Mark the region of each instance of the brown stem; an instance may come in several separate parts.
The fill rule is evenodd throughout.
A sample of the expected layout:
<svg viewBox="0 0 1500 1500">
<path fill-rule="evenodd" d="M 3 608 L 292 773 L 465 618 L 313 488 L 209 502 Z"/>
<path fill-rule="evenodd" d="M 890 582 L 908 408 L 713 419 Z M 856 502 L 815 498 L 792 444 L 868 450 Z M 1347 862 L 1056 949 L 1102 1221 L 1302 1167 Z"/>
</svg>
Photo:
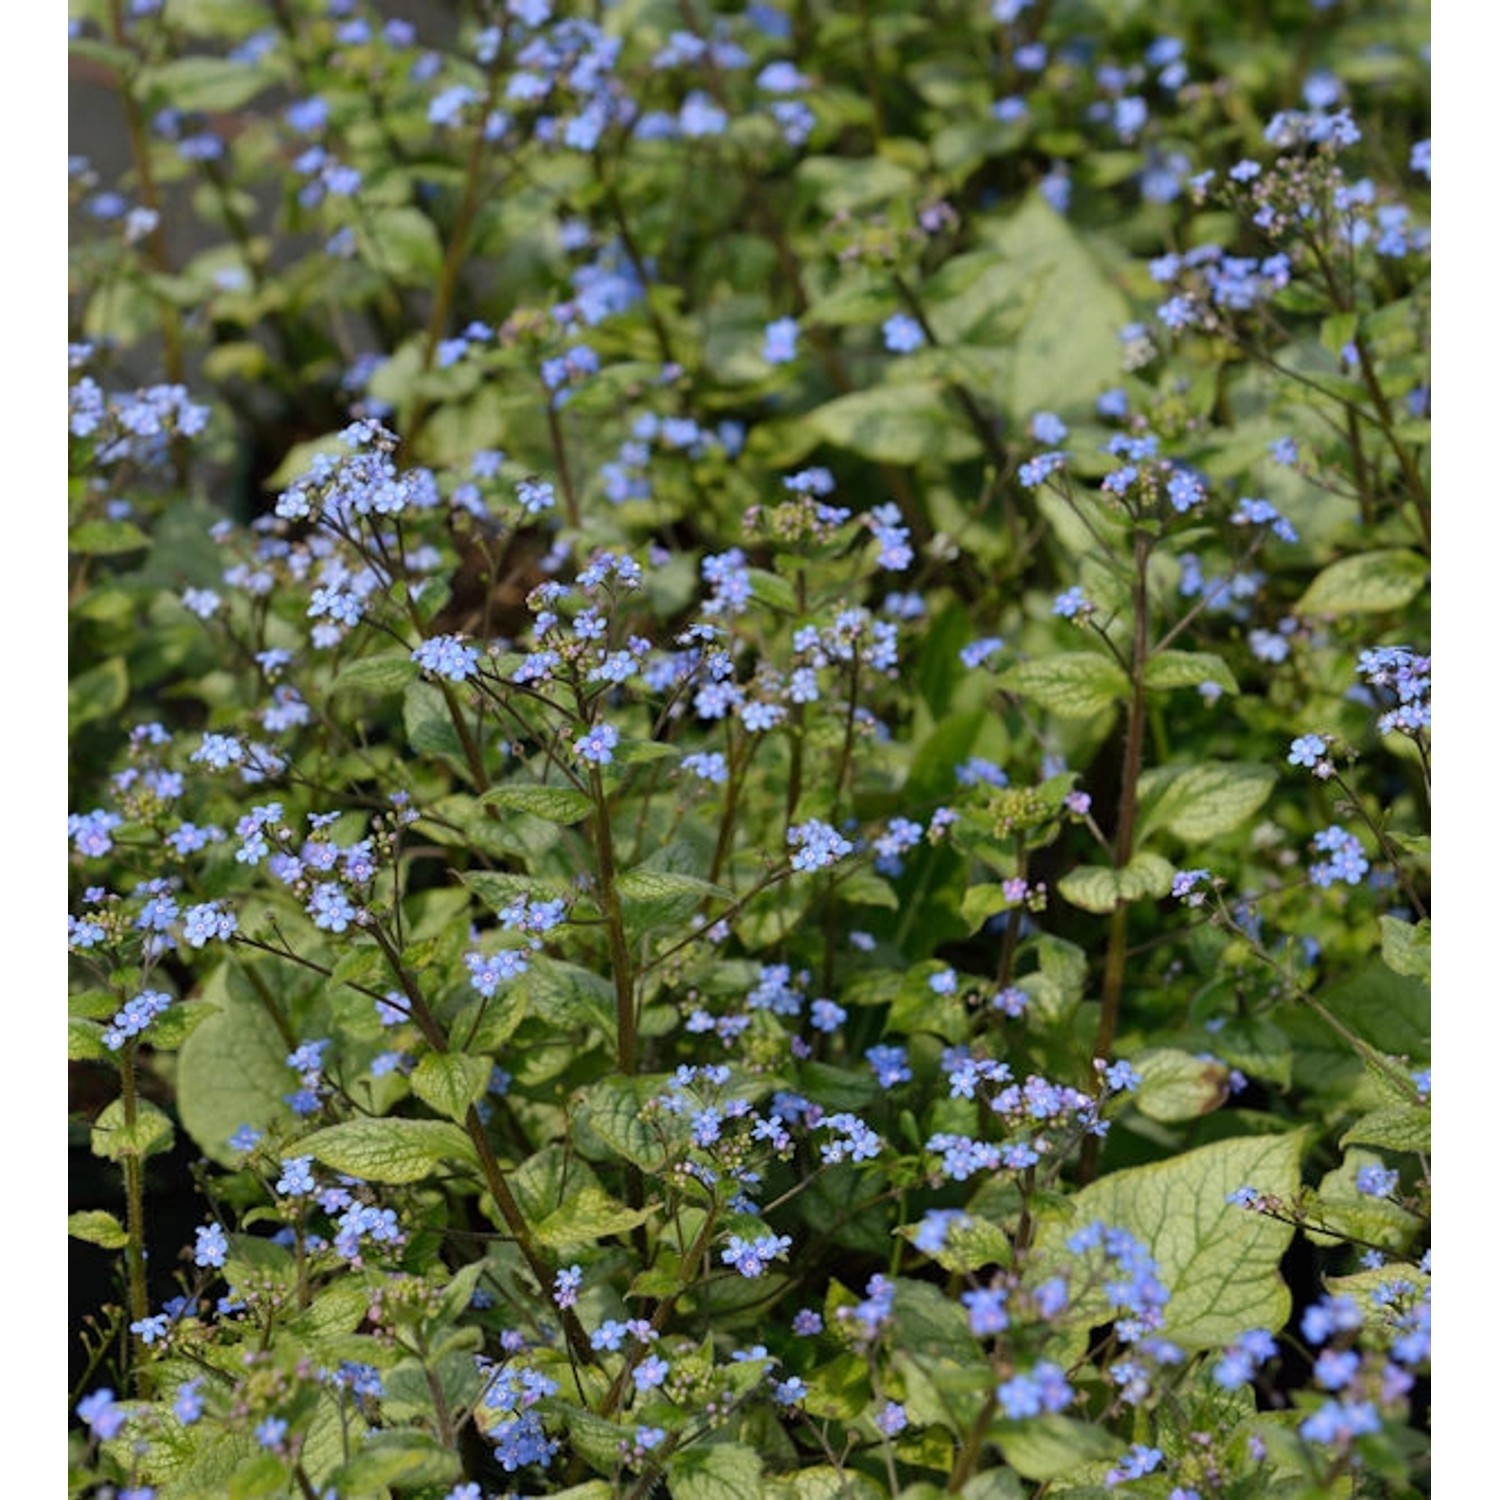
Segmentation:
<svg viewBox="0 0 1500 1500">
<path fill-rule="evenodd" d="M 1142 770 L 1147 722 L 1145 672 L 1150 652 L 1147 571 L 1152 542 L 1144 529 L 1138 528 L 1134 535 L 1132 601 L 1134 616 L 1131 661 L 1131 698 L 1128 710 L 1115 839 L 1114 869 L 1123 871 L 1134 854 L 1134 829 L 1138 808 L 1138 783 Z M 1102 982 L 1100 1016 L 1093 1047 L 1093 1058 L 1106 1058 L 1114 1044 L 1125 980 L 1128 930 L 1127 907 L 1121 902 L 1111 914 Z M 1080 1165 L 1081 1182 L 1090 1182 L 1098 1170 L 1099 1138 L 1091 1135 L 1084 1144 Z"/>
<path fill-rule="evenodd" d="M 567 458 L 566 446 L 553 393 L 543 385 L 543 394 L 546 410 L 550 444 L 563 493 L 565 508 L 570 526 L 576 529 L 580 526 L 580 507 Z"/>
<path fill-rule="evenodd" d="M 978 1417 L 966 1435 L 963 1447 L 956 1458 L 953 1470 L 945 1487 L 946 1494 L 958 1495 L 974 1473 L 984 1445 L 985 1434 L 997 1408 L 997 1401 L 992 1389 L 988 1394 Z"/>
<path fill-rule="evenodd" d="M 524 1215 L 509 1186 L 475 1105 L 470 1104 L 462 1124 L 474 1148 L 484 1181 L 503 1219 L 545 1297 L 551 1282 L 551 1270 L 537 1248 Z M 385 931 L 376 923 L 369 927 L 409 1002 L 411 1017 L 434 1052 L 445 1055 L 449 1050 L 448 1038 L 428 1004 L 414 975 L 402 962 Z M 596 1357 L 576 1314 L 570 1309 L 560 1309 L 564 1332 L 574 1357 L 584 1363 L 593 1363 Z"/>
<path fill-rule="evenodd" d="M 138 1096 L 135 1071 L 136 1045 L 133 1039 L 125 1047 L 121 1060 L 121 1097 L 124 1132 L 128 1145 L 121 1155 L 125 1191 L 127 1240 L 125 1250 L 129 1302 L 132 1322 L 144 1321 L 149 1311 L 146 1264 L 143 1164 L 135 1140 L 138 1112 Z M 136 1392 L 143 1398 L 150 1393 L 144 1357 L 144 1342 L 138 1334 L 131 1341 L 131 1362 Z"/>
<path fill-rule="evenodd" d="M 634 974 L 624 923 L 622 906 L 618 890 L 613 838 L 608 805 L 601 774 L 596 766 L 590 768 L 590 790 L 595 804 L 593 822 L 599 859 L 600 902 L 604 915 L 615 989 L 617 1036 L 617 1064 L 620 1072 L 628 1076 L 637 1071 L 637 1039 Z"/>
</svg>

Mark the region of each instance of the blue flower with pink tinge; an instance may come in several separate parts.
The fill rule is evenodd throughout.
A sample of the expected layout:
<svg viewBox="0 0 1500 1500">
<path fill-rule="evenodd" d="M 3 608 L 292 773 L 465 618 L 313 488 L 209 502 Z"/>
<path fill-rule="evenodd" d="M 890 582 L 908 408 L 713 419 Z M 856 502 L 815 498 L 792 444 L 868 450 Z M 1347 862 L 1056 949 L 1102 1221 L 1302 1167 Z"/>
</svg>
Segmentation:
<svg viewBox="0 0 1500 1500">
<path fill-rule="evenodd" d="M 465 954 L 465 963 L 469 970 L 471 982 L 480 995 L 486 998 L 492 997 L 501 985 L 521 976 L 529 967 L 528 960 L 520 950 L 507 948 L 488 955 L 474 951 Z"/>
<path fill-rule="evenodd" d="M 753 1279 L 762 1275 L 774 1259 L 785 1259 L 792 1246 L 791 1236 L 768 1234 L 749 1241 L 738 1235 L 731 1235 L 727 1247 L 720 1253 L 723 1262 L 734 1267 L 744 1277 Z"/>
<path fill-rule="evenodd" d="M 798 326 L 794 318 L 784 317 L 767 324 L 761 357 L 769 364 L 784 364 L 795 360 L 797 352 Z"/>
<path fill-rule="evenodd" d="M 1018 472 L 1018 480 L 1027 489 L 1037 489 L 1050 475 L 1065 467 L 1068 455 L 1063 451 L 1050 451 L 1039 454 L 1023 463 Z"/>
</svg>

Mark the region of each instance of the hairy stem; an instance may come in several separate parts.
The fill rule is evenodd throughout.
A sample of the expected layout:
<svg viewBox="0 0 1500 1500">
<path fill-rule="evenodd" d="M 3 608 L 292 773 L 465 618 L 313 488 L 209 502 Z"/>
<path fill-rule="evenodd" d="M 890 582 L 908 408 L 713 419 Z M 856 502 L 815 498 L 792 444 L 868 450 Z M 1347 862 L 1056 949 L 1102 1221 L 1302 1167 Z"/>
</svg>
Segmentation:
<svg viewBox="0 0 1500 1500">
<path fill-rule="evenodd" d="M 146 1274 L 146 1244 L 143 1161 L 134 1143 L 138 1117 L 138 1094 L 135 1068 L 136 1048 L 133 1038 L 123 1050 L 121 1061 L 121 1098 L 124 1132 L 130 1147 L 121 1154 L 125 1193 L 127 1242 L 125 1246 L 128 1298 L 132 1323 L 148 1317 L 149 1307 Z M 144 1357 L 144 1343 L 138 1334 L 132 1341 L 132 1371 L 137 1395 L 143 1397 L 150 1393 Z"/>
</svg>

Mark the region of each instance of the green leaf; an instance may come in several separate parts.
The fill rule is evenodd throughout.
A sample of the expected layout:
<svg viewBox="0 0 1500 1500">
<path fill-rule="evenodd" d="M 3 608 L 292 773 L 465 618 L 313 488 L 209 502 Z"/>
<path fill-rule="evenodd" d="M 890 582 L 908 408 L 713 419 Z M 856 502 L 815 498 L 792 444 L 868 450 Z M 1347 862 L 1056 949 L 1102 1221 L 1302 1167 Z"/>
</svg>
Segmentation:
<svg viewBox="0 0 1500 1500">
<path fill-rule="evenodd" d="M 1083 866 L 1069 872 L 1058 881 L 1057 890 L 1067 901 L 1083 910 L 1101 914 L 1112 912 L 1116 906 L 1144 898 L 1160 899 L 1170 892 L 1174 871 L 1169 861 L 1155 854 L 1139 853 L 1123 869 L 1101 866 Z"/>
<path fill-rule="evenodd" d="M 410 1076 L 412 1091 L 431 1108 L 457 1122 L 463 1122 L 469 1107 L 485 1095 L 494 1066 L 488 1058 L 467 1055 L 463 1052 L 429 1053 L 421 1058 Z"/>
<path fill-rule="evenodd" d="M 1277 776 L 1271 767 L 1237 762 L 1223 762 L 1186 766 L 1163 766 L 1145 772 L 1138 783 L 1140 802 L 1138 837 L 1142 839 L 1161 829 L 1186 843 L 1199 843 L 1231 831 L 1252 817 L 1268 798 Z"/>
<path fill-rule="evenodd" d="M 404 727 L 411 749 L 419 755 L 446 755 L 463 760 L 463 747 L 456 731 L 442 692 L 436 685 L 421 681 L 414 681 L 407 686 L 404 704 Z"/>
<path fill-rule="evenodd" d="M 366 656 L 349 663 L 339 671 L 331 686 L 331 694 L 358 691 L 378 695 L 393 693 L 406 687 L 418 679 L 421 669 L 406 650 Z"/>
<path fill-rule="evenodd" d="M 817 1465 L 765 1480 L 760 1493 L 760 1500 L 887 1500 L 889 1491 L 876 1485 L 858 1470 Z M 1018 1496 L 1004 1496 L 1002 1500 L 1022 1500 Z"/>
<path fill-rule="evenodd" d="M 274 1453 L 258 1452 L 240 1462 L 229 1479 L 227 1490 L 228 1500 L 267 1500 L 287 1494 L 287 1467 Z"/>
<path fill-rule="evenodd" d="M 999 1444 L 1007 1464 L 1024 1478 L 1043 1481 L 1057 1479 L 1088 1463 L 1116 1457 L 1122 1450 L 1120 1440 L 1098 1426 L 1051 1413 L 1022 1422 L 1005 1420 L 994 1423 L 990 1430 L 992 1438 Z"/>
<path fill-rule="evenodd" d="M 960 1490 L 960 1500 L 1025 1500 L 1025 1492 L 1019 1475 L 1008 1470 L 992 1469 L 973 1476 Z"/>
<path fill-rule="evenodd" d="M 150 1025 L 147 1035 L 150 1044 L 159 1051 L 177 1050 L 195 1030 L 217 1012 L 218 1006 L 210 1002 L 199 1000 L 179 1002 L 170 1007 Z"/>
<path fill-rule="evenodd" d="M 1426 1106 L 1396 1104 L 1382 1107 L 1363 1115 L 1340 1138 L 1340 1147 L 1358 1143 L 1404 1152 L 1427 1152 L 1431 1150 L 1431 1109 Z"/>
<path fill-rule="evenodd" d="M 638 867 L 619 876 L 617 890 L 623 900 L 630 902 L 674 901 L 679 898 L 691 898 L 694 903 L 710 896 L 732 901 L 732 893 L 723 887 L 690 875 L 642 867 Z"/>
<path fill-rule="evenodd" d="M 1291 1084 L 1292 1048 L 1290 1040 L 1281 1028 L 1268 1020 L 1250 1017 L 1239 1017 L 1228 1021 L 1212 1038 L 1213 1049 L 1229 1066 L 1238 1068 L 1248 1075 L 1286 1088 Z"/>
<path fill-rule="evenodd" d="M 1343 350 L 1355 336 L 1358 328 L 1358 313 L 1353 311 L 1330 314 L 1322 320 L 1319 335 L 1319 341 L 1324 350 L 1341 359 Z"/>
<path fill-rule="evenodd" d="M 1317 575 L 1294 608 L 1299 616 L 1331 616 L 1399 610 L 1415 598 L 1428 580 L 1428 562 L 1416 553 L 1395 548 L 1358 553 L 1330 564 Z"/>
<path fill-rule="evenodd" d="M 553 823 L 569 825 L 583 821 L 593 810 L 592 800 L 584 793 L 574 788 L 531 784 L 527 785 L 509 785 L 492 788 L 479 799 L 482 804 L 519 810 Z"/>
<path fill-rule="evenodd" d="M 1431 922 L 1425 918 L 1416 925 L 1386 914 L 1380 920 L 1382 939 L 1382 955 L 1387 965 L 1397 974 L 1431 982 Z"/>
<path fill-rule="evenodd" d="M 113 1017 L 119 1008 L 119 998 L 109 991 L 101 989 L 75 991 L 68 998 L 68 1013 L 70 1017 L 102 1020 Z"/>
<path fill-rule="evenodd" d="M 534 1225 L 533 1233 L 539 1243 L 552 1249 L 588 1243 L 633 1229 L 650 1217 L 650 1211 L 632 1209 L 612 1197 L 602 1188 L 593 1184 L 586 1184 L 569 1197 L 568 1201 Z"/>
<path fill-rule="evenodd" d="M 134 1123 L 127 1126 L 124 1101 L 116 1098 L 96 1117 L 91 1132 L 91 1149 L 95 1155 L 117 1162 L 129 1157 L 142 1159 L 171 1149 L 174 1138 L 173 1122 L 161 1109 L 148 1100 L 136 1099 Z"/>
<path fill-rule="evenodd" d="M 1129 681 L 1122 669 L 1113 661 L 1092 652 L 1062 652 L 1013 665 L 998 676 L 1000 686 L 1064 718 L 1088 718 L 1112 708 L 1129 695 Z"/>
<path fill-rule="evenodd" d="M 856 867 L 838 880 L 838 900 L 847 905 L 871 907 L 900 910 L 900 901 L 890 882 L 868 867 Z"/>
<path fill-rule="evenodd" d="M 984 1218 L 965 1215 L 963 1219 L 950 1225 L 941 1248 L 932 1258 L 948 1272 L 973 1273 L 993 1265 L 1009 1266 L 1013 1260 L 1013 1250 L 1010 1238 L 1000 1226 Z M 923 1228 L 920 1224 L 903 1225 L 897 1232 L 910 1241 L 914 1241 Z"/>
<path fill-rule="evenodd" d="M 953 1360 L 959 1364 L 973 1364 L 979 1356 L 977 1344 L 963 1309 L 939 1289 L 927 1283 L 903 1277 L 894 1281 L 892 1319 L 896 1346 L 908 1353 L 928 1358 Z"/>
<path fill-rule="evenodd" d="M 778 574 L 757 568 L 747 569 L 753 599 L 789 614 L 795 613 L 797 609 L 797 596 L 792 582 Z"/>
<path fill-rule="evenodd" d="M 828 215 L 871 208 L 895 198 L 907 203 L 918 188 L 911 169 L 884 156 L 819 155 L 805 157 L 797 168 L 796 177 L 800 187 L 815 193 L 821 210 Z"/>
<path fill-rule="evenodd" d="M 126 663 L 122 656 L 114 656 L 70 679 L 68 685 L 68 726 L 70 740 L 82 726 L 99 719 L 114 717 L 124 705 L 128 697 L 129 681 Z"/>
<path fill-rule="evenodd" d="M 999 393 L 1008 412 L 1020 421 L 1037 410 L 1075 407 L 1112 384 L 1119 362 L 1118 329 L 1132 316 L 1111 267 L 1101 259 L 1096 243 L 1087 239 L 1034 193 L 1013 213 L 992 220 L 983 237 L 999 254 L 1005 280 L 1020 304 L 1020 323 L 1006 352 L 1009 376 Z"/>
<path fill-rule="evenodd" d="M 610 1470 L 618 1465 L 622 1443 L 627 1446 L 633 1437 L 633 1429 L 600 1417 L 585 1407 L 555 1397 L 549 1404 L 549 1410 L 561 1418 L 568 1435 L 570 1447 L 590 1465 L 596 1468 Z M 618 1490 L 610 1488 L 610 1497 L 618 1496 Z M 503 1421 L 507 1418 L 495 1417 L 486 1420 Z M 481 1405 L 481 1412 L 488 1410 Z"/>
<path fill-rule="evenodd" d="M 982 882 L 968 886 L 965 890 L 960 905 L 960 914 L 971 932 L 977 929 L 992 916 L 1013 906 L 1015 902 L 1005 894 L 1003 886 L 994 882 Z"/>
<path fill-rule="evenodd" d="M 566 895 L 568 889 L 561 884 L 519 875 L 484 871 L 460 871 L 459 877 L 467 887 L 496 913 L 519 898 L 544 900 Z"/>
<path fill-rule="evenodd" d="M 449 1122 L 391 1118 L 349 1120 L 314 1132 L 296 1143 L 297 1154 L 310 1154 L 336 1170 L 373 1182 L 394 1184 L 420 1181 L 448 1160 L 477 1165 L 477 1156 L 466 1134 Z"/>
<path fill-rule="evenodd" d="M 1144 680 L 1148 689 L 1163 690 L 1181 688 L 1197 688 L 1206 682 L 1214 683 L 1227 693 L 1238 694 L 1238 684 L 1229 667 L 1218 654 L 1165 650 L 1151 656 L 1145 665 Z"/>
<path fill-rule="evenodd" d="M 128 1233 L 113 1214 L 100 1210 L 73 1213 L 68 1216 L 67 1223 L 68 1234 L 72 1237 L 111 1250 L 123 1248 L 128 1242 Z"/>
<path fill-rule="evenodd" d="M 383 950 L 372 940 L 357 940 L 345 950 L 334 965 L 329 981 L 331 985 L 344 985 L 372 987 L 387 984 L 389 972 L 388 961 Z"/>
<path fill-rule="evenodd" d="M 408 1487 L 449 1485 L 461 1476 L 461 1464 L 457 1451 L 414 1429 L 405 1428 L 364 1434 L 354 1456 L 329 1476 L 325 1486 L 352 1496 L 376 1494 L 382 1487 L 394 1485 Z"/>
<path fill-rule="evenodd" d="M 1152 1049 L 1129 1059 L 1141 1078 L 1140 1086 L 1130 1095 L 1134 1105 L 1149 1118 L 1166 1123 L 1185 1121 L 1209 1113 L 1225 1102 L 1229 1093 L 1229 1070 L 1222 1062 L 1199 1058 L 1179 1049 Z"/>
<path fill-rule="evenodd" d="M 1227 1202 L 1230 1194 L 1245 1186 L 1290 1200 L 1299 1186 L 1300 1135 L 1227 1139 L 1160 1162 L 1112 1173 L 1075 1193 L 1071 1223 L 1045 1222 L 1041 1237 L 1056 1251 L 1072 1229 L 1097 1221 L 1129 1231 L 1146 1245 L 1170 1294 L 1161 1335 L 1191 1350 L 1222 1346 L 1252 1326 L 1279 1331 L 1290 1313 L 1291 1297 L 1278 1269 L 1294 1228 Z"/>
<path fill-rule="evenodd" d="M 494 996 L 477 998 L 464 1006 L 455 1018 L 450 1034 L 466 1051 L 476 1054 L 494 1054 L 509 1039 L 530 1011 L 530 993 L 524 984 L 511 984 L 497 991 Z"/>
<path fill-rule="evenodd" d="M 362 258 L 368 265 L 404 284 L 427 287 L 436 284 L 442 272 L 443 250 L 436 228 L 427 216 L 414 207 L 398 205 L 369 205 L 355 220 L 356 241 Z"/>
<path fill-rule="evenodd" d="M 680 758 L 683 752 L 678 746 L 655 740 L 642 740 L 621 738 L 615 746 L 613 752 L 614 760 L 622 766 L 659 760 Z"/>
<path fill-rule="evenodd" d="M 108 1061 L 117 1055 L 104 1043 L 104 1028 L 98 1023 L 80 1017 L 70 1017 L 68 1021 L 68 1042 L 67 1055 L 69 1061 L 97 1060 Z"/>
<path fill-rule="evenodd" d="M 925 460 L 948 463 L 965 461 L 978 455 L 980 446 L 970 429 L 957 418 L 937 384 L 907 383 L 882 385 L 841 396 L 814 409 L 803 419 L 810 431 L 833 446 L 849 450 L 876 462 L 910 466 Z"/>
<path fill-rule="evenodd" d="M 681 1118 L 659 1114 L 648 1123 L 642 1116 L 642 1107 L 647 1100 L 661 1093 L 666 1082 L 666 1074 L 633 1078 L 604 1079 L 584 1091 L 580 1112 L 583 1123 L 606 1145 L 617 1154 L 647 1172 L 661 1171 L 676 1145 L 687 1138 Z"/>
<path fill-rule="evenodd" d="M 744 1500 L 759 1494 L 762 1462 L 754 1449 L 738 1443 L 700 1443 L 676 1452 L 667 1461 L 667 1472 L 673 1500 Z"/>
<path fill-rule="evenodd" d="M 222 57 L 196 55 L 179 57 L 142 71 L 137 85 L 141 90 L 182 111 L 220 113 L 237 111 L 276 81 L 264 68 Z"/>
<path fill-rule="evenodd" d="M 1365 1242 L 1391 1254 L 1408 1252 L 1423 1222 L 1414 1214 L 1390 1199 L 1360 1192 L 1356 1179 L 1361 1167 L 1386 1165 L 1377 1154 L 1356 1148 L 1348 1151 L 1338 1167 L 1324 1174 L 1309 1205 L 1307 1236 L 1318 1246 L 1336 1245 L 1346 1238 Z"/>
<path fill-rule="evenodd" d="M 588 969 L 538 955 L 517 985 L 528 999 L 531 1011 L 551 1025 L 563 1028 L 593 1027 L 612 1037 L 616 1027 L 614 990 L 608 979 Z"/>
<path fill-rule="evenodd" d="M 230 967 L 225 964 L 211 974 L 202 988 L 205 999 L 212 999 L 219 1008 L 189 1035 L 178 1054 L 176 1076 L 178 1117 L 203 1153 L 221 1165 L 230 1166 L 238 1159 L 227 1143 L 242 1124 L 262 1128 L 289 1115 L 284 1097 L 293 1087 L 294 1077 L 284 1061 L 290 1049 L 261 1003 L 253 997 L 242 978 L 243 989 L 229 983 Z"/>
<path fill-rule="evenodd" d="M 138 550 L 150 545 L 150 539 L 138 526 L 128 521 L 95 520 L 83 523 L 69 531 L 68 546 L 70 551 L 82 555 L 112 555 Z"/>
</svg>

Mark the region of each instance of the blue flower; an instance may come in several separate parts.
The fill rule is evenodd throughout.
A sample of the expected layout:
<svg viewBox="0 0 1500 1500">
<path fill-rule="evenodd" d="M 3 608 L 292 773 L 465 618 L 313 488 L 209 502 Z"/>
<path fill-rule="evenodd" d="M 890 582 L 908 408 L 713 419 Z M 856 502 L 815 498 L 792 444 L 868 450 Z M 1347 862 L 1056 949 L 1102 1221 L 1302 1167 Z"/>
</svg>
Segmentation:
<svg viewBox="0 0 1500 1500">
<path fill-rule="evenodd" d="M 1081 614 L 1085 616 L 1092 611 L 1092 606 L 1081 588 L 1075 586 L 1058 595 L 1054 600 L 1052 610 L 1053 614 L 1066 619 L 1074 619 Z"/>
<path fill-rule="evenodd" d="M 983 1337 L 1002 1332 L 1009 1327 L 1010 1319 L 1005 1309 L 1008 1293 L 1004 1287 L 975 1289 L 961 1294 L 961 1301 L 968 1310 L 969 1324 L 972 1333 L 977 1337 Z"/>
<path fill-rule="evenodd" d="M 1106 1473 L 1104 1480 L 1106 1486 L 1112 1486 L 1150 1474 L 1161 1464 L 1164 1456 L 1161 1450 L 1136 1442 L 1117 1466 Z"/>
<path fill-rule="evenodd" d="M 791 861 L 792 869 L 812 871 L 824 868 L 853 852 L 853 845 L 828 824 L 816 819 L 811 819 L 804 823 L 790 827 L 787 834 L 787 845 L 794 851 Z"/>
<path fill-rule="evenodd" d="M 1054 1363 L 1044 1361 L 1035 1366 L 1032 1371 L 1019 1373 L 997 1387 L 995 1395 L 1006 1416 L 1015 1421 L 1045 1413 L 1062 1412 L 1072 1402 L 1073 1394 L 1062 1369 Z"/>
<path fill-rule="evenodd" d="M 129 1331 L 138 1335 L 146 1345 L 150 1345 L 160 1339 L 166 1338 L 170 1322 L 169 1316 L 163 1313 L 132 1322 Z"/>
<path fill-rule="evenodd" d="M 1316 767 L 1320 759 L 1327 751 L 1327 743 L 1321 736 L 1314 734 L 1300 736 L 1292 741 L 1287 759 L 1288 763 L 1294 766 Z"/>
<path fill-rule="evenodd" d="M 228 1251 L 228 1243 L 223 1227 L 217 1223 L 197 1227 L 194 1264 L 201 1267 L 221 1268 L 225 1265 Z"/>
<path fill-rule="evenodd" d="M 796 348 L 799 330 L 796 320 L 790 317 L 783 317 L 766 325 L 762 356 L 768 364 L 787 364 L 796 358 Z"/>
<path fill-rule="evenodd" d="M 201 1417 L 203 1410 L 203 1401 L 201 1393 L 202 1378 L 196 1378 L 180 1384 L 175 1394 L 172 1407 L 174 1416 L 185 1426 L 192 1425 Z"/>
<path fill-rule="evenodd" d="M 123 1426 L 126 1419 L 126 1411 L 116 1404 L 112 1389 L 104 1386 L 80 1400 L 75 1409 L 78 1416 L 98 1439 L 108 1440 L 116 1436 Z"/>
<path fill-rule="evenodd" d="M 898 313 L 887 319 L 881 327 L 886 349 L 893 353 L 910 353 L 921 347 L 927 340 L 921 325 L 916 318 L 904 313 Z"/>
<path fill-rule="evenodd" d="M 1052 447 L 1066 440 L 1069 434 L 1068 426 L 1055 414 L 1049 411 L 1042 411 L 1034 414 L 1029 422 L 1029 433 L 1033 440 L 1048 447 Z"/>
<path fill-rule="evenodd" d="M 1357 1170 L 1355 1180 L 1356 1188 L 1360 1193 L 1375 1197 L 1387 1197 L 1395 1191 L 1399 1183 L 1399 1170 L 1389 1169 L 1377 1164 L 1366 1164 Z"/>
<path fill-rule="evenodd" d="M 313 1158 L 309 1155 L 281 1160 L 281 1176 L 275 1184 L 275 1191 L 279 1194 L 296 1197 L 308 1195 L 315 1191 L 315 1185 L 310 1170 Z"/>
<path fill-rule="evenodd" d="M 598 723 L 589 728 L 573 745 L 574 753 L 582 760 L 591 764 L 602 765 L 612 763 L 613 751 L 619 740 L 619 731 L 608 723 Z"/>
<path fill-rule="evenodd" d="M 879 1045 L 867 1049 L 865 1055 L 876 1075 L 877 1083 L 883 1088 L 890 1088 L 902 1082 L 910 1081 L 913 1075 L 909 1066 L 905 1049 L 899 1046 Z"/>
<path fill-rule="evenodd" d="M 749 1242 L 738 1235 L 731 1235 L 728 1246 L 720 1253 L 725 1264 L 731 1265 L 744 1277 L 753 1279 L 762 1275 L 773 1259 L 785 1259 L 792 1246 L 791 1236 L 768 1234 Z"/>
</svg>

